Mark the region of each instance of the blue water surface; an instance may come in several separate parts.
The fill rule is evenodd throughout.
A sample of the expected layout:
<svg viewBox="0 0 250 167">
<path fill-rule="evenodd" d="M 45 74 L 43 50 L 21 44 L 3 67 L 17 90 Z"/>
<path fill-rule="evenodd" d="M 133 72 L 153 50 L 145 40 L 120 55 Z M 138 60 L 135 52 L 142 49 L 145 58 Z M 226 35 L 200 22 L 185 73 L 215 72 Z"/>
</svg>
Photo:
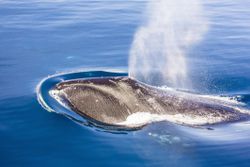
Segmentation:
<svg viewBox="0 0 250 167">
<path fill-rule="evenodd" d="M 107 75 L 121 75 L 117 72 L 107 73 L 100 71 L 123 71 L 122 75 L 126 75 L 129 49 L 136 29 L 144 20 L 144 13 L 147 0 L 76 0 L 72 1 L 66 0 L 0 0 L 0 156 L 0 166 L 121 166 L 152 166 L 219 167 L 250 167 L 250 122 L 246 121 L 217 126 L 211 130 L 200 128 L 186 127 L 165 122 L 154 123 L 137 131 L 117 133 L 104 131 L 98 128 L 80 125 L 61 115 L 48 112 L 37 102 L 36 88 L 40 81 L 50 75 L 63 72 L 84 71 L 100 76 Z M 221 0 L 217 0 L 210 2 L 204 2 L 205 6 L 204 11 L 210 22 L 210 28 L 203 41 L 192 50 L 187 57 L 189 63 L 190 77 L 193 82 L 193 90 L 200 93 L 220 95 L 235 97 L 249 108 L 250 102 L 250 1 L 242 0 L 233 1 Z"/>
</svg>

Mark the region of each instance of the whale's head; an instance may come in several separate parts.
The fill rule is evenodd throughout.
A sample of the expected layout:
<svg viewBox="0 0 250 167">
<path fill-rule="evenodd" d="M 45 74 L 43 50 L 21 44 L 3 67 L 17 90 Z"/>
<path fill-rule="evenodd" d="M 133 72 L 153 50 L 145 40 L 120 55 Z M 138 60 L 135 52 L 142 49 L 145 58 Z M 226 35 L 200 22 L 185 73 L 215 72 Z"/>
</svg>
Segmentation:
<svg viewBox="0 0 250 167">
<path fill-rule="evenodd" d="M 152 98 L 146 87 L 144 87 L 135 81 L 127 77 L 115 77 L 117 78 L 94 79 L 84 80 L 70 81 L 64 82 L 57 84 L 50 94 L 56 99 L 60 99 L 73 110 L 82 116 L 98 121 L 105 124 L 116 125 L 120 125 L 125 122 L 130 115 L 141 112 L 157 112 L 159 113 L 163 108 L 159 103 L 157 107 L 153 105 L 157 104 L 156 100 Z M 143 126 L 140 122 L 137 126 Z"/>
</svg>

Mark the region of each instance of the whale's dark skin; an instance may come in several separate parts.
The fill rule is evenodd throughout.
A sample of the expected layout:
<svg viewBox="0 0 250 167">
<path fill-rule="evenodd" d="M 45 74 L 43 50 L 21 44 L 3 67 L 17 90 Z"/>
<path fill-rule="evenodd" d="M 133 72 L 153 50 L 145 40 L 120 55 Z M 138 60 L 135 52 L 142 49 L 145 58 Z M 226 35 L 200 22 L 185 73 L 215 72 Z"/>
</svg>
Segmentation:
<svg viewBox="0 0 250 167">
<path fill-rule="evenodd" d="M 207 98 L 194 94 L 168 90 L 164 90 L 146 85 L 128 77 L 116 77 L 114 78 L 96 78 L 90 79 L 65 81 L 57 84 L 52 91 L 53 97 L 58 97 L 71 108 L 71 110 L 86 118 L 88 118 L 97 122 L 109 125 L 115 125 L 119 126 L 121 122 L 125 122 L 129 116 L 135 113 L 146 112 L 146 113 L 162 115 L 172 118 L 173 116 L 173 122 L 182 124 L 193 125 L 202 125 L 233 121 L 241 120 L 247 117 L 247 115 L 240 112 L 237 108 L 225 104 L 220 101 Z M 135 127 L 140 125 L 130 125 Z M 188 121 L 184 119 L 189 117 Z"/>
</svg>

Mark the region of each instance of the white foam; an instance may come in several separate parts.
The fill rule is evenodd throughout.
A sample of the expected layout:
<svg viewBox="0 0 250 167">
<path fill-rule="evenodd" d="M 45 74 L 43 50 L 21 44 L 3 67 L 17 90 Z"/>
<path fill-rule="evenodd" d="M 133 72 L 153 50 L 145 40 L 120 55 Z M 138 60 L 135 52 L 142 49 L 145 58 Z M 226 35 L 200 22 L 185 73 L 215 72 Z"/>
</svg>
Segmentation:
<svg viewBox="0 0 250 167">
<path fill-rule="evenodd" d="M 44 100 L 40 92 L 38 93 L 37 91 L 37 99 L 40 105 L 45 109 L 50 112 L 54 112 L 54 111 L 51 107 L 50 108 L 48 104 L 47 106 L 47 104 Z"/>
<path fill-rule="evenodd" d="M 238 105 L 243 105 L 245 104 L 241 102 L 236 99 L 240 97 L 241 96 L 229 97 L 231 96 L 227 96 L 211 95 L 198 95 L 198 96 L 209 99 L 216 100 L 226 103 Z"/>
<path fill-rule="evenodd" d="M 192 95 L 188 98 L 193 98 L 197 97 L 200 98 L 200 97 L 205 100 L 212 100 L 214 102 L 218 102 L 229 105 L 239 105 L 241 106 L 246 104 L 237 100 L 241 98 L 241 96 L 240 95 L 230 96 L 214 95 L 206 95 L 191 93 L 190 90 L 186 89 L 186 90 L 184 89 L 178 90 L 174 88 L 166 86 L 159 86 L 161 87 L 157 87 L 157 88 L 162 90 L 169 91 L 180 94 L 187 95 Z"/>
</svg>

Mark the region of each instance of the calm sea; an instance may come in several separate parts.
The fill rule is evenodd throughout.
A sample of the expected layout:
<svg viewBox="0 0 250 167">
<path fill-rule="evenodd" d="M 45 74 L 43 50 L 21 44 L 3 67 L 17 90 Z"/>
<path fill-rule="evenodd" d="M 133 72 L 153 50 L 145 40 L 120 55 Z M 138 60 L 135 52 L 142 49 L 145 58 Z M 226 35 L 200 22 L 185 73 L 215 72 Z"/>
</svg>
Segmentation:
<svg viewBox="0 0 250 167">
<path fill-rule="evenodd" d="M 36 87 L 43 78 L 57 73 L 71 71 L 117 70 L 128 71 L 128 55 L 134 33 L 143 21 L 146 4 L 146 0 L 45 0 L 0 0 L 0 166 L 87 166 L 120 166 L 145 166 L 222 167 L 250 167 L 250 121 L 215 126 L 214 130 L 186 127 L 165 122 L 154 123 L 138 131 L 118 133 L 106 132 L 100 129 L 82 126 L 61 115 L 48 112 L 39 105 L 36 95 Z M 220 95 L 237 100 L 250 109 L 250 1 L 244 0 L 216 0 L 209 2 L 205 2 L 204 12 L 210 23 L 210 28 L 203 41 L 192 49 L 187 57 L 190 71 L 190 77 L 193 82 L 194 91 L 207 94 Z"/>
</svg>

